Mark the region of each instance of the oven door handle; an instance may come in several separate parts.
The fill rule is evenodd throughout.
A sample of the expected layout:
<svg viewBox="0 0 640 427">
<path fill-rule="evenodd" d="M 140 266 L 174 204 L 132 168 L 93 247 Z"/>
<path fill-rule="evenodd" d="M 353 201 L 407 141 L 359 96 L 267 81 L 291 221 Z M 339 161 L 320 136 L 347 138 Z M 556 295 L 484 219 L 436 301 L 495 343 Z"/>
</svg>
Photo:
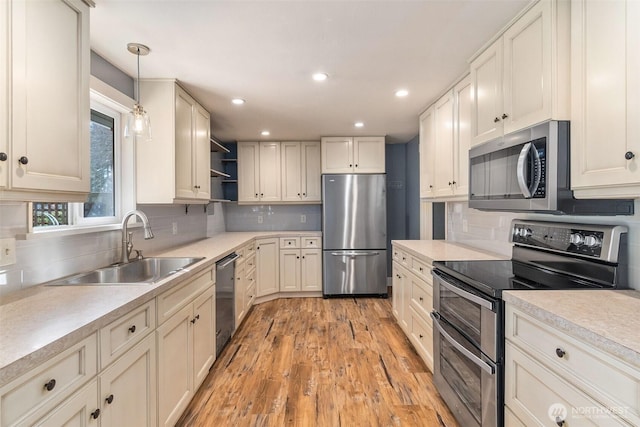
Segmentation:
<svg viewBox="0 0 640 427">
<path fill-rule="evenodd" d="M 537 150 L 533 144 L 530 142 L 524 145 L 520 153 L 517 163 L 517 181 L 520 189 L 523 195 L 526 199 L 532 198 L 540 185 L 541 177 L 541 162 Z M 533 155 L 535 165 L 534 169 L 535 173 L 534 181 L 531 186 L 528 186 L 526 180 L 526 171 L 528 167 L 528 160 L 530 153 Z"/>
<path fill-rule="evenodd" d="M 494 375 L 496 371 L 496 365 L 490 362 L 486 362 L 481 359 L 475 355 L 459 343 L 448 333 L 444 329 L 441 325 L 439 320 L 439 316 L 432 312 L 430 314 L 434 324 L 437 328 L 441 335 L 453 346 L 466 357 L 475 364 L 490 375 Z"/>
<path fill-rule="evenodd" d="M 447 282 L 442 278 L 434 272 L 434 275 L 439 283 L 444 287 L 463 298 L 464 298 L 473 302 L 492 311 L 494 310 L 493 304 L 492 302 L 473 294 L 458 287 Z"/>
</svg>

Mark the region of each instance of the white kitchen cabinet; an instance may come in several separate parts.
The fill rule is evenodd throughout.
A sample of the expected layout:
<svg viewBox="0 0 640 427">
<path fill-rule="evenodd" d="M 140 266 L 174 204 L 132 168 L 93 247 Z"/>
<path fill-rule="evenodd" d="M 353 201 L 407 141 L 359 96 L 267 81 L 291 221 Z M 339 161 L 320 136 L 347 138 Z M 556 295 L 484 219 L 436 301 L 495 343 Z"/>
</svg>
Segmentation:
<svg viewBox="0 0 640 427">
<path fill-rule="evenodd" d="M 280 164 L 281 158 L 279 142 L 264 142 L 260 144 L 260 181 L 260 198 L 261 202 L 276 202 L 281 200 L 281 181 L 280 177 L 281 169 Z"/>
<path fill-rule="evenodd" d="M 151 427 L 156 426 L 156 394 L 157 390 L 156 381 L 156 345 L 154 333 L 149 335 L 110 366 L 99 375 L 100 384 L 101 420 L 101 427 L 137 426 L 144 427 Z"/>
<path fill-rule="evenodd" d="M 320 144 L 319 140 L 318 142 L 281 142 L 281 159 L 282 202 L 321 202 Z"/>
<path fill-rule="evenodd" d="M 420 166 L 420 198 L 432 198 L 434 194 L 435 166 L 435 126 L 434 107 L 432 106 L 420 115 L 419 124 L 419 144 Z"/>
<path fill-rule="evenodd" d="M 322 259 L 321 242 L 320 238 L 314 237 L 287 237 L 285 238 L 280 238 L 280 292 L 322 291 Z"/>
<path fill-rule="evenodd" d="M 281 156 L 280 152 L 281 142 L 238 142 L 238 202 L 257 202 L 264 203 L 278 202 L 282 200 L 281 184 Z"/>
<path fill-rule="evenodd" d="M 280 292 L 295 292 L 301 290 L 301 266 L 300 249 L 288 249 L 282 248 L 280 251 L 280 283 L 279 287 Z"/>
<path fill-rule="evenodd" d="M 322 174 L 359 173 L 385 173 L 385 137 L 323 137 L 321 142 Z"/>
<path fill-rule="evenodd" d="M 257 297 L 273 294 L 279 291 L 279 242 L 278 238 L 256 239 L 256 253 Z"/>
<path fill-rule="evenodd" d="M 577 198 L 594 198 L 637 197 L 640 193 L 640 106 L 637 100 L 640 89 L 640 62 L 637 55 L 640 50 L 640 29 L 637 24 L 640 19 L 640 2 L 620 0 L 605 2 L 579 1 L 571 1 L 571 59 L 572 79 L 571 94 L 572 98 L 571 139 L 571 185 Z"/>
<path fill-rule="evenodd" d="M 322 291 L 322 249 L 301 249 L 301 291 Z"/>
<path fill-rule="evenodd" d="M 455 196 L 468 196 L 469 174 L 469 151 L 471 144 L 471 77 L 467 76 L 453 87 L 454 105 L 454 111 L 453 162 L 452 190 Z"/>
<path fill-rule="evenodd" d="M 435 147 L 434 178 L 434 197 L 444 197 L 452 195 L 453 155 L 454 117 L 454 101 L 453 92 L 450 91 L 437 101 L 434 106 L 435 126 L 435 132 L 434 143 Z"/>
<path fill-rule="evenodd" d="M 174 80 L 140 80 L 140 100 L 152 119 L 152 141 L 136 141 L 136 191 L 138 203 L 163 204 L 183 203 L 188 204 L 204 204 L 210 201 L 210 118 L 208 112 Z"/>
<path fill-rule="evenodd" d="M 80 0 L 53 0 L 44 2 L 18 1 L 4 1 L 0 6 L 0 55 L 3 59 L 0 74 L 0 116 L 0 185 L 5 191 L 0 192 L 0 200 L 84 201 L 90 189 L 89 126 L 90 119 L 89 94 L 89 70 L 90 56 L 89 33 L 89 6 Z"/>
<path fill-rule="evenodd" d="M 245 262 L 240 262 L 239 264 L 240 259 L 237 259 L 235 266 L 234 291 L 234 301 L 235 331 L 240 326 L 247 312 L 246 305 L 246 283 Z"/>
<path fill-rule="evenodd" d="M 36 421 L 26 419 L 23 425 L 28 425 L 36 427 L 54 427 L 58 426 L 71 427 L 89 427 L 98 426 L 102 417 L 102 411 L 99 410 L 98 403 L 98 391 L 97 380 L 95 379 L 88 384 L 44 416 Z"/>
<path fill-rule="evenodd" d="M 489 47 L 471 62 L 472 107 L 471 122 L 472 146 L 550 119 L 569 120 L 569 80 L 570 68 L 569 59 L 570 29 L 569 3 L 561 0 L 541 0 L 535 4 L 518 19 Z"/>
</svg>

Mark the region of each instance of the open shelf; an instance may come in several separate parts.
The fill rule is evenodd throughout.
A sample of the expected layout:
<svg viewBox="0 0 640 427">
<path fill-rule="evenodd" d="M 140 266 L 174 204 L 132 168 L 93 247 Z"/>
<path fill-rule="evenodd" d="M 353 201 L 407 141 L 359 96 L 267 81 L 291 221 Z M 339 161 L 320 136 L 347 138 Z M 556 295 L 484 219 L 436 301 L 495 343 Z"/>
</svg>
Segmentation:
<svg viewBox="0 0 640 427">
<path fill-rule="evenodd" d="M 218 142 L 211 138 L 210 141 L 211 148 L 210 149 L 211 152 L 217 152 L 228 153 L 231 151 L 230 150 L 223 146 Z"/>
<path fill-rule="evenodd" d="M 239 181 L 237 180 L 227 179 L 220 181 L 224 184 L 229 183 L 236 183 Z"/>
<path fill-rule="evenodd" d="M 237 159 L 233 158 L 224 158 L 220 160 L 223 162 L 237 162 Z"/>
<path fill-rule="evenodd" d="M 212 177 L 221 177 L 228 178 L 232 177 L 230 175 L 220 171 L 214 169 L 210 169 L 211 178 Z"/>
<path fill-rule="evenodd" d="M 225 199 L 211 199 L 208 201 L 213 202 L 219 202 L 226 203 L 231 202 L 231 200 Z"/>
</svg>

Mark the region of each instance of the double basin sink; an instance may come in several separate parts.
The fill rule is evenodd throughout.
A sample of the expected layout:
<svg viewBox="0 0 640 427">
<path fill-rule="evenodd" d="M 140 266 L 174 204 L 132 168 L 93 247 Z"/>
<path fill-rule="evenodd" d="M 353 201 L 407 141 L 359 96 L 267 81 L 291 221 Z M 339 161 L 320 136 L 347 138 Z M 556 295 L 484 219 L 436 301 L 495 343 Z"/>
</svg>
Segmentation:
<svg viewBox="0 0 640 427">
<path fill-rule="evenodd" d="M 153 284 L 182 270 L 191 265 L 204 259 L 195 257 L 173 258 L 151 257 L 137 260 L 126 263 L 117 264 L 102 268 L 69 276 L 47 283 L 46 286 L 68 286 L 91 285 L 144 285 Z"/>
</svg>

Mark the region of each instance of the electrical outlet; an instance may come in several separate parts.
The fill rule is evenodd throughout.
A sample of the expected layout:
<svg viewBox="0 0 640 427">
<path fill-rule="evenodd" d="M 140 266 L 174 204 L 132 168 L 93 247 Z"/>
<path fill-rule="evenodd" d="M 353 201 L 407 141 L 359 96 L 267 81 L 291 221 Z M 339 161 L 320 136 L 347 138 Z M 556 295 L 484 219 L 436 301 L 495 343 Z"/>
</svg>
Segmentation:
<svg viewBox="0 0 640 427">
<path fill-rule="evenodd" d="M 5 239 L 0 239 L 0 266 L 12 265 L 16 263 L 16 246 L 14 238 L 7 238 Z"/>
<path fill-rule="evenodd" d="M 300 220 L 301 223 L 306 223 L 306 215 L 302 214 L 304 215 L 301 215 Z"/>
<path fill-rule="evenodd" d="M 258 224 L 262 224 L 263 222 L 263 216 L 261 215 L 260 214 L 257 218 L 257 220 Z"/>
<path fill-rule="evenodd" d="M 172 222 L 172 233 L 173 235 L 177 235 L 178 233 L 178 226 L 177 222 Z"/>
</svg>

